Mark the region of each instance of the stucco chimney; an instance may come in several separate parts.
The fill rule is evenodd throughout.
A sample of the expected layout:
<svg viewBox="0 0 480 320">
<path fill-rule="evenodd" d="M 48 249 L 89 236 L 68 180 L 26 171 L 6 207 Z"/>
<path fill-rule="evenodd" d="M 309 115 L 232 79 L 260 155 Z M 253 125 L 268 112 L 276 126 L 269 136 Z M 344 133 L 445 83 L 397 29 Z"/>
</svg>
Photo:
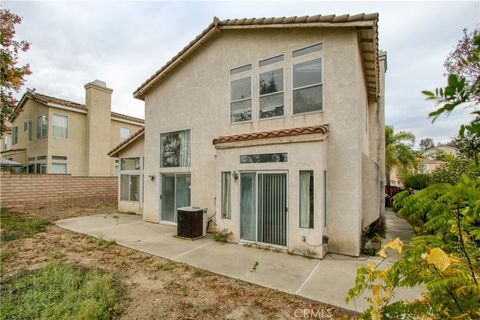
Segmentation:
<svg viewBox="0 0 480 320">
<path fill-rule="evenodd" d="M 111 147 L 111 97 L 113 89 L 108 88 L 104 81 L 96 80 L 85 84 L 86 96 L 85 102 L 87 110 L 87 144 L 88 166 L 88 176 L 109 176 L 111 172 L 111 160 L 107 154 Z"/>
</svg>

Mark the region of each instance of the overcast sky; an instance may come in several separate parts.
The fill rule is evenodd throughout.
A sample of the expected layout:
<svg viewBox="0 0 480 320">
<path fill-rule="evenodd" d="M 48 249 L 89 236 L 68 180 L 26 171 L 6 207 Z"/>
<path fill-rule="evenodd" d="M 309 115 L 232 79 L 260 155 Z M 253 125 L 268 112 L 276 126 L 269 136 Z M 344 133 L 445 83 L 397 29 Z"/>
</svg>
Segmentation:
<svg viewBox="0 0 480 320">
<path fill-rule="evenodd" d="M 143 102 L 133 98 L 132 92 L 145 80 L 179 51 L 211 22 L 214 16 L 224 19 L 229 18 L 347 14 L 380 12 L 379 33 L 380 48 L 388 52 L 388 68 L 386 78 L 386 123 L 394 126 L 395 130 L 409 130 L 417 136 L 417 141 L 425 137 L 432 137 L 437 142 L 446 141 L 457 134 L 459 124 L 469 118 L 465 110 L 461 110 L 432 124 L 427 115 L 433 108 L 432 104 L 424 100 L 420 90 L 432 89 L 445 84 L 443 62 L 462 34 L 462 28 L 472 29 L 479 26 L 480 18 L 480 1 L 466 2 L 367 2 L 361 1 L 343 2 L 209 2 L 20 2 L 3 1 L 3 6 L 23 17 L 23 23 L 17 27 L 17 38 L 31 41 L 31 48 L 21 61 L 30 63 L 33 74 L 28 78 L 27 87 L 36 88 L 38 92 L 78 102 L 84 103 L 84 84 L 95 79 L 102 79 L 114 90 L 112 110 L 143 118 L 144 114 Z"/>
</svg>

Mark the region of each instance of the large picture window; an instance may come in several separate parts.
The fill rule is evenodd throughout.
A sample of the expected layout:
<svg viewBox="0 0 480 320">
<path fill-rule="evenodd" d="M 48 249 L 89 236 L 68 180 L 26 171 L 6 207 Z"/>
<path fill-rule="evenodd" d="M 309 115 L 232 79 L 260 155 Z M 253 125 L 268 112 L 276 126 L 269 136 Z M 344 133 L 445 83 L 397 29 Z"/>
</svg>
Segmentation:
<svg viewBox="0 0 480 320">
<path fill-rule="evenodd" d="M 190 130 L 179 131 L 166 133 L 162 133 L 160 137 L 160 161 L 161 167 L 189 167 L 191 160 L 191 134 Z"/>
<path fill-rule="evenodd" d="M 314 176 L 313 171 L 300 171 L 300 188 L 299 193 L 300 201 L 300 228 L 314 228 Z"/>
<path fill-rule="evenodd" d="M 323 109 L 322 72 L 322 62 L 321 58 L 293 65 L 293 112 L 294 114 L 324 110 Z"/>
<path fill-rule="evenodd" d="M 54 114 L 52 116 L 52 130 L 54 138 L 63 139 L 67 139 L 68 137 L 68 117 Z"/>
<path fill-rule="evenodd" d="M 231 172 L 222 172 L 221 175 L 221 217 L 225 219 L 230 219 L 231 217 Z"/>
<path fill-rule="evenodd" d="M 37 139 L 40 139 L 47 138 L 48 130 L 48 119 L 47 115 L 43 115 L 37 118 Z"/>
<path fill-rule="evenodd" d="M 259 114 L 260 119 L 274 117 L 283 116 L 284 112 L 283 77 L 283 69 L 278 69 L 271 71 L 265 72 L 260 74 L 259 79 L 259 90 L 260 98 L 259 96 L 260 116 Z"/>
<path fill-rule="evenodd" d="M 230 98 L 230 109 L 231 121 L 232 123 L 252 120 L 252 92 L 251 77 L 231 81 Z"/>
<path fill-rule="evenodd" d="M 122 174 L 120 177 L 120 200 L 127 201 L 139 201 L 140 180 L 140 176 L 138 175 L 130 175 Z"/>
</svg>

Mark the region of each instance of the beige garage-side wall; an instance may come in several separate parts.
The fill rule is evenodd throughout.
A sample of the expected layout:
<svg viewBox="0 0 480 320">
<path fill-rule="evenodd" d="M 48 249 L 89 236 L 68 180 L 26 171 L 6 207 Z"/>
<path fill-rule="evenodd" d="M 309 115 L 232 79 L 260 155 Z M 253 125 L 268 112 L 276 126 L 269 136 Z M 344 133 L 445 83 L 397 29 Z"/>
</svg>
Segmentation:
<svg viewBox="0 0 480 320">
<path fill-rule="evenodd" d="M 159 206 L 159 172 L 192 172 L 192 205 L 206 207 L 213 213 L 216 191 L 215 150 L 211 141 L 218 136 L 292 128 L 330 123 L 330 133 L 327 149 L 328 177 L 328 204 L 329 220 L 328 224 L 329 250 L 347 254 L 358 255 L 360 250 L 360 236 L 362 212 L 362 154 L 365 131 L 360 129 L 359 114 L 365 115 L 364 85 L 358 81 L 362 72 L 359 56 L 357 37 L 355 28 L 301 29 L 230 30 L 222 32 L 218 38 L 207 43 L 145 96 L 146 120 L 145 145 L 145 175 L 155 175 L 157 180 L 145 182 L 145 196 L 144 219 L 158 222 Z M 292 115 L 292 99 L 291 80 L 292 66 L 291 51 L 318 43 L 323 43 L 324 112 L 298 115 Z M 285 55 L 285 117 L 258 121 L 258 61 L 284 53 Z M 234 124 L 229 124 L 229 95 L 230 79 L 229 70 L 247 64 L 253 64 L 253 122 Z M 160 133 L 191 128 L 192 142 L 192 162 L 190 168 L 176 169 L 164 169 L 159 167 L 160 143 Z"/>
</svg>

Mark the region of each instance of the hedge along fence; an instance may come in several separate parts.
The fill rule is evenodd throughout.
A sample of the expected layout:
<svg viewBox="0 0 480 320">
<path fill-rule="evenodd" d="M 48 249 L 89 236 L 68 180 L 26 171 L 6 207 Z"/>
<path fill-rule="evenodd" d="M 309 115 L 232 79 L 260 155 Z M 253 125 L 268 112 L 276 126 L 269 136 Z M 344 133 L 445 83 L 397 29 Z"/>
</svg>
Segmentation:
<svg viewBox="0 0 480 320">
<path fill-rule="evenodd" d="M 0 207 L 38 207 L 48 205 L 62 205 L 89 204 L 93 205 L 100 204 L 117 204 L 118 182 L 118 177 L 91 177 L 51 174 L 14 174 L 6 172 L 0 172 Z"/>
</svg>

